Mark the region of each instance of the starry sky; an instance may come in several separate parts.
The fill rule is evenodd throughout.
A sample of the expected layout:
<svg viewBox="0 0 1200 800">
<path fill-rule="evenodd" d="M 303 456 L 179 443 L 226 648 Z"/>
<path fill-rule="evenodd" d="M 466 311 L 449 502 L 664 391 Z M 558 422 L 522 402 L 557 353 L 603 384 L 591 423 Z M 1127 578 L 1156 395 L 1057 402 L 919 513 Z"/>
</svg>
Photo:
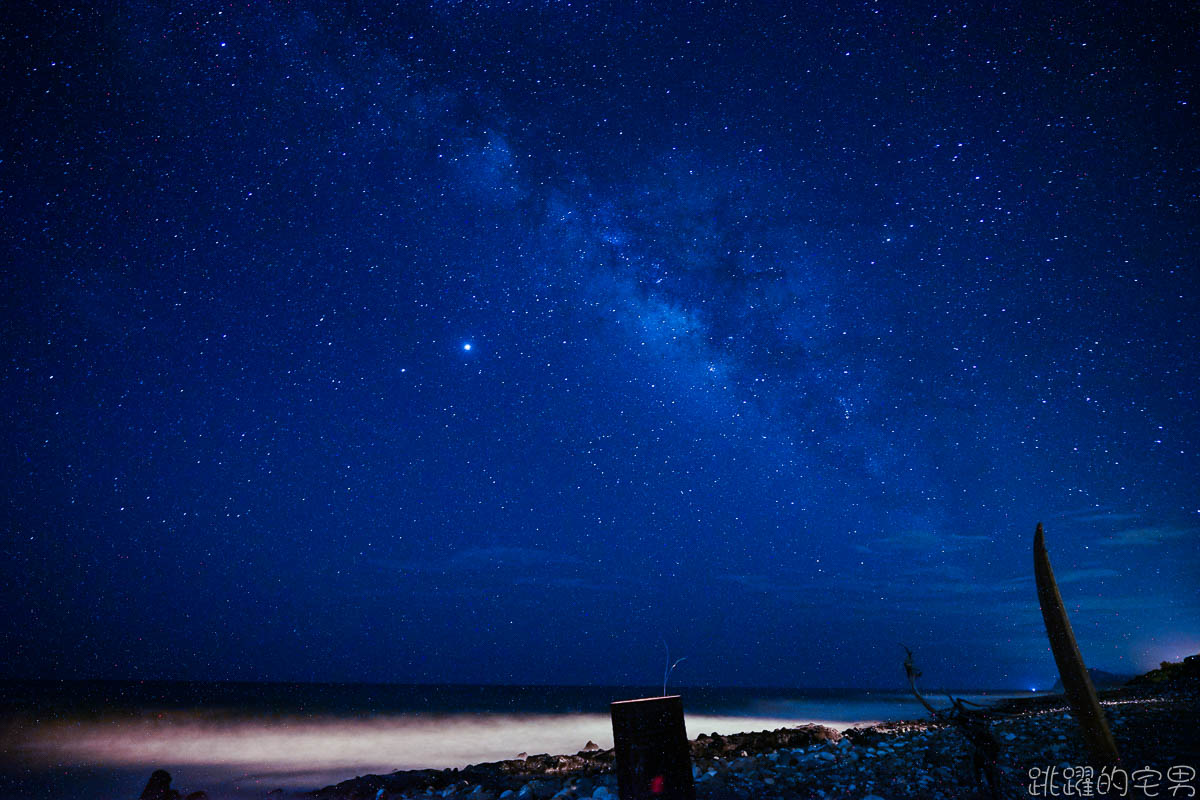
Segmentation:
<svg viewBox="0 0 1200 800">
<path fill-rule="evenodd" d="M 806 687 L 904 685 L 902 643 L 913 649 L 930 685 L 1045 688 L 1056 678 L 1033 588 L 1031 544 L 1039 520 L 1088 665 L 1132 673 L 1200 650 L 1200 497 L 1196 13 L 1179 3 L 1119 4 L 732 3 L 156 3 L 134 0 L 82 9 L 2 12 L 0 81 L 5 120 L 0 168 L 3 358 L 0 631 L 4 677 L 135 678 L 655 685 L 662 675 L 665 640 L 680 664 L 673 684 Z"/>
</svg>

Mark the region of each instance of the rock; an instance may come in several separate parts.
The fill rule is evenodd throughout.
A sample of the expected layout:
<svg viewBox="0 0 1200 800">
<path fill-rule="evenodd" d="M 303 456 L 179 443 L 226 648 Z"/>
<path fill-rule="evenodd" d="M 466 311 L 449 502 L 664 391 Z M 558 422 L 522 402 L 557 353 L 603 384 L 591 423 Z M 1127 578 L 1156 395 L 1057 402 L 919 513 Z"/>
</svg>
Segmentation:
<svg viewBox="0 0 1200 800">
<path fill-rule="evenodd" d="M 179 793 L 171 788 L 171 776 L 167 771 L 159 769 L 153 772 L 140 796 L 140 800 L 176 800 L 180 797 Z"/>
<path fill-rule="evenodd" d="M 515 797 L 516 793 L 510 789 L 505 789 L 499 796 L 499 800 L 506 800 L 509 798 Z"/>
<path fill-rule="evenodd" d="M 550 780 L 535 780 L 527 784 L 533 797 L 537 800 L 547 800 L 557 794 L 562 787 L 559 782 Z"/>
<path fill-rule="evenodd" d="M 599 751 L 601 748 L 595 743 L 593 741 L 589 740 L 583 748 L 582 752 L 590 752 Z"/>
<path fill-rule="evenodd" d="M 873 794 L 868 794 L 863 797 L 862 800 L 883 800 L 883 798 Z"/>
</svg>

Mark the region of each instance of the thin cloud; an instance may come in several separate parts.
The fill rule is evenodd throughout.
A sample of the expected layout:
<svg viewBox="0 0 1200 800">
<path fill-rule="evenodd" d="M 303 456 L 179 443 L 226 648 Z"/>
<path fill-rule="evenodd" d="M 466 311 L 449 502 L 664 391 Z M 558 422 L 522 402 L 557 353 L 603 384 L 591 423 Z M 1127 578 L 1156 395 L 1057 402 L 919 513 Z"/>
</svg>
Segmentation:
<svg viewBox="0 0 1200 800">
<path fill-rule="evenodd" d="M 1056 515 L 1052 518 L 1065 520 L 1075 523 L 1121 523 L 1141 519 L 1138 513 L 1120 512 L 1104 508 L 1089 507 L 1069 511 Z"/>
<path fill-rule="evenodd" d="M 937 533 L 926 530 L 913 530 L 908 532 L 893 534 L 875 540 L 868 545 L 857 545 L 856 550 L 866 553 L 874 553 L 884 551 L 944 552 L 969 550 L 992 541 L 990 537 L 982 535 L 964 535 L 949 533 Z"/>
<path fill-rule="evenodd" d="M 1104 614 L 1134 618 L 1141 614 L 1165 611 L 1184 611 L 1200 613 L 1200 607 L 1195 600 L 1136 594 L 1123 594 L 1103 596 L 1074 596 L 1064 597 L 1064 604 L 1069 614 Z M 996 605 L 997 609 L 1012 612 L 1035 610 L 1040 608 L 1037 599 L 1012 600 Z"/>
<path fill-rule="evenodd" d="M 1072 521 L 1083 523 L 1115 523 L 1126 522 L 1139 519 L 1139 515 L 1131 513 L 1101 512 L 1072 516 L 1068 516 Z"/>
<path fill-rule="evenodd" d="M 1108 568 L 1095 567 L 1091 568 L 1082 568 L 1071 570 L 1055 571 L 1055 581 L 1060 584 L 1070 584 L 1112 577 L 1119 577 L 1124 573 Z M 1034 582 L 1034 576 L 1031 574 L 1013 579 L 1015 583 L 1026 584 Z"/>
<path fill-rule="evenodd" d="M 1116 547 L 1159 545 L 1191 535 L 1195 536 L 1197 532 L 1195 529 L 1161 525 L 1128 529 L 1119 532 L 1112 537 L 1101 542 L 1103 545 Z"/>
<path fill-rule="evenodd" d="M 385 559 L 377 559 L 372 562 L 378 567 L 410 574 L 428 575 L 433 574 L 474 574 L 505 570 L 524 570 L 551 567 L 578 566 L 584 563 L 579 559 L 563 553 L 539 548 L 508 546 L 490 546 L 463 549 L 443 556 L 426 559 L 401 561 Z"/>
</svg>

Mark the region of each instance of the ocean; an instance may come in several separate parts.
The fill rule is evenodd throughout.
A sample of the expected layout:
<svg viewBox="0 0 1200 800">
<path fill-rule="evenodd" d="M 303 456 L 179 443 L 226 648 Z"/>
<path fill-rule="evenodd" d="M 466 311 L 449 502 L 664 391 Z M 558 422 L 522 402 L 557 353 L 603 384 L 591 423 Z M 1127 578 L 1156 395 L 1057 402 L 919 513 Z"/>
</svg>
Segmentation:
<svg viewBox="0 0 1200 800">
<path fill-rule="evenodd" d="M 609 702 L 658 695 L 660 690 L 628 687 L 370 685 L 145 682 L 0 682 L 0 800 L 136 800 L 152 770 L 167 769 L 183 794 L 203 788 L 213 800 L 256 799 L 277 788 L 290 796 L 361 775 L 405 769 L 455 767 L 516 757 L 520 753 L 574 753 L 591 741 L 603 748 L 612 747 Z M 908 692 L 853 690 L 720 689 L 681 687 L 688 735 L 770 729 L 812 722 L 840 729 L 879 721 L 922 717 L 925 711 Z M 955 693 L 978 702 L 990 702 L 1019 693 Z"/>
</svg>

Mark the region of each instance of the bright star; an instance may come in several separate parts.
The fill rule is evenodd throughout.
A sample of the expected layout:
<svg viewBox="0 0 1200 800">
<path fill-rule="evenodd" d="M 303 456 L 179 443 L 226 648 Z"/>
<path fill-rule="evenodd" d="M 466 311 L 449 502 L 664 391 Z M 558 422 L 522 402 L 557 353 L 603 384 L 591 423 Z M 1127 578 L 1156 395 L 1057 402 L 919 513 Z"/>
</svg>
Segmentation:
<svg viewBox="0 0 1200 800">
<path fill-rule="evenodd" d="M 472 350 L 472 344 L 468 342 L 462 345 L 462 347 L 464 351 L 468 351 Z"/>
</svg>

